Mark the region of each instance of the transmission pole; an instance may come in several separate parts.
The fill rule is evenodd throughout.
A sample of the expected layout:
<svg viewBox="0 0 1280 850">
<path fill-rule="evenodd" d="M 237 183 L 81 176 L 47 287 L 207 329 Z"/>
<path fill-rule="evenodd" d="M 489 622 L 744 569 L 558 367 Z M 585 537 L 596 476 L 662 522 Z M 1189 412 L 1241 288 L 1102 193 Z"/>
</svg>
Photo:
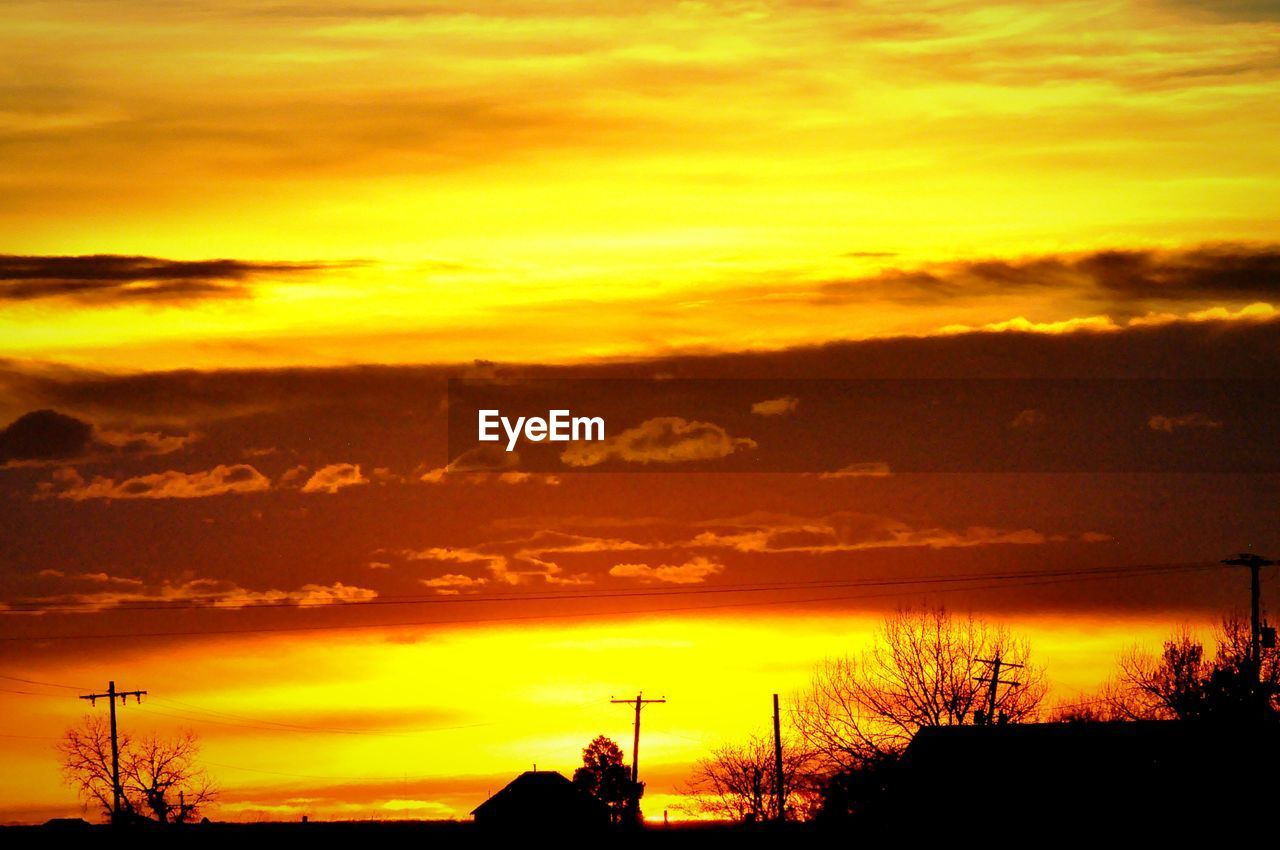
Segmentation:
<svg viewBox="0 0 1280 850">
<path fill-rule="evenodd" d="M 780 728 L 779 696 L 775 693 L 773 697 L 773 719 L 775 770 L 775 786 L 777 817 L 778 822 L 785 821 L 786 817 L 785 805 L 786 791 L 784 784 L 783 755 Z"/>
<path fill-rule="evenodd" d="M 146 690 L 116 691 L 114 680 L 110 682 L 106 692 L 81 695 L 80 699 L 89 700 L 92 706 L 96 706 L 96 699 L 104 698 L 109 701 L 110 730 L 112 766 L 112 792 L 113 796 L 112 813 L 112 823 L 118 823 L 120 819 L 122 790 L 119 773 L 119 751 L 117 730 L 116 699 L 120 699 L 121 705 L 125 705 L 128 696 L 134 696 L 137 703 L 141 703 L 141 696 L 147 694 Z"/>
<path fill-rule="evenodd" d="M 1251 573 L 1251 627 L 1250 662 L 1255 681 L 1260 681 L 1261 663 L 1261 649 L 1260 645 L 1261 621 L 1260 601 L 1261 589 L 1260 568 L 1267 566 L 1274 566 L 1277 562 L 1252 553 L 1241 553 L 1233 558 L 1222 560 L 1223 565 L 1247 567 Z"/>
<path fill-rule="evenodd" d="M 987 708 L 984 719 L 985 725 L 992 725 L 996 720 L 995 716 L 998 694 L 998 687 L 1003 684 L 1012 688 L 1020 686 L 1021 682 L 1000 679 L 1001 670 L 1007 668 L 1021 668 L 1025 665 L 1011 663 L 1003 661 L 998 653 L 991 659 L 975 659 L 979 662 L 991 666 L 991 677 L 975 677 L 975 681 L 982 683 L 988 683 Z"/>
<path fill-rule="evenodd" d="M 665 698 L 659 699 L 644 699 L 641 692 L 635 699 L 611 699 L 611 703 L 634 705 L 635 718 L 634 723 L 633 755 L 631 777 L 633 783 L 638 783 L 638 753 L 640 737 L 641 719 L 641 710 L 644 705 L 653 704 L 661 704 L 666 702 Z"/>
</svg>

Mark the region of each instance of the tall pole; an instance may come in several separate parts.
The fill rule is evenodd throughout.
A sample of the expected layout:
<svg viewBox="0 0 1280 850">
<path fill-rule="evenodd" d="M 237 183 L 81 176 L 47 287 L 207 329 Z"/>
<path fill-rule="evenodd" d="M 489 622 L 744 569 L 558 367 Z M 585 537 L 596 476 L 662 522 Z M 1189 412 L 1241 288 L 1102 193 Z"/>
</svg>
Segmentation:
<svg viewBox="0 0 1280 850">
<path fill-rule="evenodd" d="M 108 688 L 112 767 L 113 808 L 112 813 L 113 820 L 120 817 L 120 805 L 121 787 L 119 775 L 119 755 L 117 725 L 117 716 L 115 700 L 116 694 L 114 680 L 110 680 Z"/>
<path fill-rule="evenodd" d="M 1277 562 L 1252 553 L 1241 553 L 1233 558 L 1222 560 L 1225 565 L 1246 567 L 1250 569 L 1251 577 L 1251 636 L 1249 661 L 1255 681 L 1260 681 L 1261 663 L 1261 649 L 1260 640 L 1261 630 L 1260 569 L 1265 566 L 1274 566 Z"/>
<path fill-rule="evenodd" d="M 659 699 L 644 699 L 641 691 L 634 699 L 610 699 L 613 704 L 621 704 L 634 705 L 635 714 L 631 777 L 633 783 L 638 783 L 638 753 L 640 737 L 641 711 L 644 705 L 653 704 L 661 704 L 666 702 L 665 698 Z"/>
<path fill-rule="evenodd" d="M 642 703 L 639 695 L 635 702 L 635 711 L 633 745 L 632 782 L 638 784 L 638 754 L 640 737 L 641 721 L 641 713 Z"/>
<path fill-rule="evenodd" d="M 992 661 L 992 675 L 989 683 L 988 696 L 987 719 L 988 725 L 994 722 L 997 699 L 997 692 L 1000 672 L 1002 664 L 1002 660 L 997 653 Z"/>
<path fill-rule="evenodd" d="M 1000 679 L 1000 671 L 1005 668 L 1021 668 L 1025 665 L 1011 663 L 1003 660 L 998 653 L 991 659 L 974 659 L 979 662 L 991 666 L 991 677 L 974 677 L 978 683 L 988 683 L 987 708 L 982 722 L 986 725 L 992 725 L 996 723 L 997 719 L 995 715 L 998 698 L 998 687 L 1003 684 L 1012 688 L 1020 686 L 1021 682 Z"/>
<path fill-rule="evenodd" d="M 1260 661 L 1261 657 L 1260 636 L 1261 631 L 1260 620 L 1260 565 L 1254 563 L 1251 567 L 1251 656 L 1255 671 L 1260 677 Z"/>
<path fill-rule="evenodd" d="M 775 775 L 774 779 L 776 799 L 776 815 L 778 821 L 785 821 L 786 817 L 785 801 L 786 797 L 786 790 L 784 784 L 783 755 L 780 728 L 779 696 L 775 693 L 773 697 L 773 719 Z"/>
<path fill-rule="evenodd" d="M 95 706 L 97 699 L 104 698 L 109 701 L 109 709 L 112 768 L 112 823 L 118 822 L 122 814 L 121 809 L 122 788 L 119 771 L 119 753 L 116 698 L 119 698 L 122 706 L 129 696 L 134 696 L 139 704 L 142 696 L 146 694 L 146 690 L 116 691 L 114 680 L 110 680 L 106 693 L 94 693 L 80 696 L 81 699 L 89 700 Z"/>
</svg>

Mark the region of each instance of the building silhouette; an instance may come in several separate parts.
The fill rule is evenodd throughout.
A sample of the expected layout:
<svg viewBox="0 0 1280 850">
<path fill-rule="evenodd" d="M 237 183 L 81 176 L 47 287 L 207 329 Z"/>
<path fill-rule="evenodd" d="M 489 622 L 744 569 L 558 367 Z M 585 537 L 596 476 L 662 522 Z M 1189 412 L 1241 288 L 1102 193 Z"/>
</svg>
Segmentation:
<svg viewBox="0 0 1280 850">
<path fill-rule="evenodd" d="M 604 803 L 580 790 L 567 778 L 556 771 L 535 771 L 523 772 L 502 789 L 472 811 L 472 815 L 477 825 L 487 828 L 514 829 L 534 828 L 561 831 L 576 831 L 603 828 L 609 824 L 609 811 Z"/>
<path fill-rule="evenodd" d="M 1280 756 L 1280 728 L 1275 725 L 1176 721 L 1136 721 L 1021 724 L 924 728 L 917 733 L 887 782 L 876 820 L 883 824 L 912 823 L 926 830 L 953 832 L 958 824 L 988 824 L 1000 832 L 1034 827 L 1041 836 L 1046 825 L 1067 832 L 1087 825 L 1090 831 L 1111 829 L 1132 834 L 1168 834 L 1191 828 L 1227 835 L 1258 813 L 1272 810 L 1280 787 L 1274 770 Z"/>
</svg>

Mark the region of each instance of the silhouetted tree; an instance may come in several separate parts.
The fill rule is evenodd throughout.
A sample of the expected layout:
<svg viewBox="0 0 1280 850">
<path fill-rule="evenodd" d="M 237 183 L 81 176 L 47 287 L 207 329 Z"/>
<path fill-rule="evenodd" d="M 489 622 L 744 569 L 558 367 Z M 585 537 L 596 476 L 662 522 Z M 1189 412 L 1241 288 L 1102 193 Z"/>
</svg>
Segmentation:
<svg viewBox="0 0 1280 850">
<path fill-rule="evenodd" d="M 122 810 L 126 816 L 147 819 L 166 824 L 191 822 L 197 819 L 201 810 L 216 798 L 217 791 L 204 769 L 194 763 L 200 747 L 194 732 L 184 731 L 169 739 L 153 735 L 136 740 L 123 730 L 118 735 Z M 107 719 L 99 715 L 88 715 L 79 726 L 69 729 L 58 746 L 65 781 L 76 789 L 86 807 L 97 807 L 110 818 L 113 798 L 110 731 Z"/>
<path fill-rule="evenodd" d="M 611 820 L 616 823 L 623 823 L 640 817 L 639 801 L 644 792 L 643 783 L 632 782 L 630 769 L 624 762 L 624 755 L 620 747 L 606 736 L 597 736 L 583 751 L 583 765 L 576 770 L 573 776 L 573 782 L 579 789 L 605 803 L 610 812 Z"/>
<path fill-rule="evenodd" d="M 1203 642 L 1184 628 L 1166 640 L 1158 656 L 1134 646 L 1120 655 L 1118 676 L 1105 684 L 1093 703 L 1092 712 L 1103 719 L 1255 720 L 1278 717 L 1276 700 L 1280 690 L 1280 656 L 1275 649 L 1263 649 L 1257 674 L 1250 656 L 1251 637 L 1249 623 L 1238 617 L 1225 617 L 1215 632 L 1216 652 L 1209 658 Z"/>
<path fill-rule="evenodd" d="M 919 610 L 903 609 L 885 619 L 873 645 L 860 655 L 826 659 L 817 669 L 807 690 L 801 693 L 791 716 L 809 751 L 822 759 L 831 773 L 892 762 L 921 727 L 973 723 L 975 710 L 986 709 L 987 685 L 977 681 L 991 670 L 982 660 L 1000 656 L 1004 662 L 1024 666 L 1014 671 L 1020 687 L 999 687 L 996 710 L 1015 722 L 1034 715 L 1047 689 L 1042 669 L 1031 662 L 1029 646 L 1006 630 L 970 616 L 961 619 L 942 608 Z"/>
<path fill-rule="evenodd" d="M 772 735 L 753 734 L 741 743 L 721 745 L 696 763 L 690 783 L 684 791 L 687 799 L 682 808 L 692 813 L 710 815 L 716 818 L 746 822 L 758 822 L 777 818 L 775 754 Z M 787 819 L 800 820 L 808 819 L 816 808 L 819 790 L 810 769 L 812 760 L 798 742 L 783 742 L 783 779 Z"/>
</svg>

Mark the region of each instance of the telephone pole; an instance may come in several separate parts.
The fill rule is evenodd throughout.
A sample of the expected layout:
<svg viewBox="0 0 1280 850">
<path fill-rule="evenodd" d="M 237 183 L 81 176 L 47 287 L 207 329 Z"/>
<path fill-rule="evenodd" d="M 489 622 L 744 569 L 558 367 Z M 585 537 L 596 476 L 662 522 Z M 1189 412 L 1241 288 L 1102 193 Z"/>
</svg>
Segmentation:
<svg viewBox="0 0 1280 850">
<path fill-rule="evenodd" d="M 634 723 L 633 755 L 631 777 L 633 783 L 638 783 L 638 753 L 640 737 L 641 719 L 641 710 L 644 705 L 653 704 L 661 704 L 666 702 L 665 698 L 659 699 L 644 699 L 641 692 L 635 699 L 611 699 L 611 703 L 634 705 L 635 718 Z"/>
<path fill-rule="evenodd" d="M 986 725 L 992 725 L 997 721 L 995 716 L 999 685 L 1005 685 L 1011 687 L 1017 687 L 1022 684 L 1017 681 L 999 679 L 1001 670 L 1007 668 L 1021 668 L 1025 665 L 1011 663 L 1003 661 L 998 653 L 991 659 L 975 659 L 979 662 L 991 666 L 991 677 L 975 677 L 975 681 L 988 683 L 987 708 L 982 722 Z"/>
<path fill-rule="evenodd" d="M 1260 636 L 1262 631 L 1260 603 L 1261 589 L 1260 568 L 1267 566 L 1274 566 L 1277 562 L 1252 553 L 1240 553 L 1233 558 L 1222 560 L 1223 565 L 1247 567 L 1251 573 L 1251 629 L 1250 662 L 1255 680 L 1260 682 L 1261 658 Z"/>
<path fill-rule="evenodd" d="M 116 823 L 120 820 L 122 790 L 119 773 L 119 752 L 117 731 L 116 698 L 120 699 L 121 705 L 125 705 L 128 696 L 134 696 L 137 703 L 141 703 L 141 696 L 147 694 L 146 690 L 116 691 L 114 680 L 110 682 L 106 693 L 92 693 L 78 698 L 90 701 L 91 706 L 96 706 L 96 700 L 101 698 L 109 700 L 112 768 L 113 803 L 112 808 L 112 823 Z"/>
<path fill-rule="evenodd" d="M 786 812 L 785 808 L 786 792 L 784 784 L 783 755 L 780 733 L 779 695 L 775 693 L 773 697 L 773 724 L 774 740 L 775 774 L 774 778 L 776 799 L 777 820 L 781 822 L 786 820 Z"/>
</svg>

